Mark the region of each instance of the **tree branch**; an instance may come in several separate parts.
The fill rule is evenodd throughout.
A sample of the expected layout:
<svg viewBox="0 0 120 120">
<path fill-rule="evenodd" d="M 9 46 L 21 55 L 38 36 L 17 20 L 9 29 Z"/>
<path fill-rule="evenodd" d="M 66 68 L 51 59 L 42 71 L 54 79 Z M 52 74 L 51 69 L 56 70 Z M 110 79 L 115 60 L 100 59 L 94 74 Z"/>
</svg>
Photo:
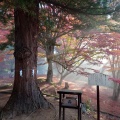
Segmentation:
<svg viewBox="0 0 120 120">
<path fill-rule="evenodd" d="M 67 4 L 60 3 L 60 1 L 52 0 L 38 0 L 44 2 L 48 4 L 52 4 L 65 10 L 72 13 L 77 13 L 77 14 L 81 13 L 91 15 L 104 15 L 111 14 L 112 13 L 120 10 L 120 3 L 116 4 L 118 5 L 114 7 L 113 6 L 108 8 L 109 7 L 103 7 L 105 8 L 101 7 L 101 8 L 91 6 L 91 5 L 84 7 L 83 6 L 75 7 L 75 6 L 74 4 L 71 6 L 74 6 L 74 7 L 73 7 L 69 6 L 68 2 Z M 89 12 L 90 11 L 92 12 Z"/>
</svg>

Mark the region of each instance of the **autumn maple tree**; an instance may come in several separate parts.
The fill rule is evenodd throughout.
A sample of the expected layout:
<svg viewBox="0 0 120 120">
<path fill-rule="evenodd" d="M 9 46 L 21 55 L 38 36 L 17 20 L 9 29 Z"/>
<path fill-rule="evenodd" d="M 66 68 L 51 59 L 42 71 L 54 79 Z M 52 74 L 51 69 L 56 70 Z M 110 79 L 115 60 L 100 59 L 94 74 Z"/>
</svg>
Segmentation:
<svg viewBox="0 0 120 120">
<path fill-rule="evenodd" d="M 53 72 L 52 64 L 54 56 L 54 52 L 56 47 L 60 45 L 57 42 L 57 38 L 58 38 L 66 34 L 69 34 L 70 31 L 74 31 L 76 29 L 86 29 L 90 27 L 91 23 L 90 24 L 90 19 L 89 17 L 82 14 L 81 15 L 81 16 L 71 14 L 66 11 L 64 11 L 61 9 L 56 7 L 51 4 L 47 4 L 43 2 L 41 2 L 40 8 L 39 19 L 40 23 L 39 32 L 39 38 L 38 43 L 39 47 L 43 49 L 46 53 L 46 55 L 48 66 L 47 78 L 47 82 L 52 82 Z"/>
<path fill-rule="evenodd" d="M 87 31 L 93 27 L 95 27 L 95 19 L 94 17 L 94 21 L 92 16 L 88 15 L 87 16 L 83 14 L 77 14 L 73 15 L 72 13 L 68 13 L 68 11 L 66 11 L 53 5 L 54 4 L 46 4 L 45 2 L 41 2 L 40 6 L 39 21 L 40 25 L 39 30 L 39 47 L 40 47 L 46 52 L 46 56 L 48 65 L 47 78 L 47 82 L 52 82 L 53 72 L 52 63 L 54 55 L 55 48 L 60 45 L 56 43 L 57 39 L 58 38 L 66 34 L 69 34 L 69 32 L 77 30 L 77 29 L 85 31 L 87 30 Z"/>
<path fill-rule="evenodd" d="M 39 41 L 38 39 L 39 47 L 40 47 L 46 52 L 46 56 L 48 65 L 47 78 L 47 82 L 52 82 L 53 72 L 52 63 L 53 55 L 54 57 L 55 46 L 57 46 L 57 45 L 56 41 L 58 37 L 62 36 L 63 34 L 67 34 L 69 31 L 73 29 L 73 24 L 78 24 L 80 23 L 79 20 L 75 20 L 76 18 L 61 9 L 56 7 L 51 4 L 46 4 L 42 2 L 41 1 L 40 8 L 39 19 L 40 23 L 39 32 Z"/>
<path fill-rule="evenodd" d="M 113 98 L 114 100 L 118 100 L 120 92 L 120 71 L 119 69 L 120 65 L 119 67 L 120 57 L 119 59 L 120 53 L 120 47 L 119 49 L 120 43 L 119 39 L 120 37 L 120 27 L 119 29 L 120 24 L 119 20 L 120 18 L 119 13 L 120 15 L 120 10 L 117 11 L 111 15 L 111 14 L 107 15 L 109 16 L 103 16 L 103 20 L 106 17 L 106 21 L 102 22 L 101 26 L 101 30 L 104 30 L 100 32 L 95 34 L 95 31 L 94 34 L 95 39 L 93 41 L 92 46 L 96 46 L 98 50 L 99 50 L 103 53 L 102 54 L 101 58 L 105 58 L 108 62 L 109 63 L 105 66 L 104 70 L 109 71 L 107 72 L 111 73 L 111 76 L 110 80 L 112 80 L 114 85 L 113 86 Z"/>
<path fill-rule="evenodd" d="M 95 49 L 101 53 L 99 57 L 100 57 L 101 61 L 102 59 L 106 59 L 108 62 L 108 64 L 104 66 L 104 70 L 110 73 L 112 73 L 112 76 L 110 75 L 111 76 L 110 79 L 111 80 L 114 82 L 113 91 L 113 99 L 117 100 L 119 96 L 120 90 L 120 72 L 119 65 L 120 59 L 119 55 L 120 57 L 120 43 L 119 39 L 120 37 L 120 33 L 114 32 L 110 32 L 108 33 L 94 33 L 94 40 L 92 40 L 91 45 L 92 47 L 93 45 Z"/>
<path fill-rule="evenodd" d="M 95 39 L 90 35 L 85 34 L 84 36 L 84 31 L 77 30 L 75 31 L 70 33 L 66 35 L 60 37 L 57 42 L 61 45 L 56 47 L 56 51 L 57 51 L 55 56 L 54 57 L 53 61 L 56 62 L 56 65 L 58 69 L 58 71 L 61 75 L 59 83 L 61 84 L 62 80 L 69 74 L 71 73 L 75 73 L 80 75 L 87 76 L 89 75 L 89 72 L 86 72 L 85 69 L 87 69 L 87 65 L 86 68 L 84 68 L 80 65 L 84 64 L 84 62 L 87 62 L 91 64 L 100 64 L 102 60 L 98 59 L 98 55 L 102 53 L 94 48 L 96 47 L 91 46 L 92 39 Z"/>
</svg>

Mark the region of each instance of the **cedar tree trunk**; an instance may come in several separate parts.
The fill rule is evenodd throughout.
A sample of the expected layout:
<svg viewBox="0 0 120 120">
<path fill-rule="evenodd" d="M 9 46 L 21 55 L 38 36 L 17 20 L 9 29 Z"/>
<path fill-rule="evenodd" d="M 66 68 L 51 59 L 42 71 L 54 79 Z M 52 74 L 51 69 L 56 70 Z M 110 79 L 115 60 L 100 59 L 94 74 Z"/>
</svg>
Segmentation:
<svg viewBox="0 0 120 120">
<path fill-rule="evenodd" d="M 36 83 L 36 79 L 37 75 L 36 76 L 37 62 L 37 36 L 39 25 L 38 19 L 38 15 L 39 7 L 37 2 L 36 5 L 32 5 L 34 6 L 29 9 L 35 12 L 33 13 L 36 13 L 31 15 L 30 13 L 26 12 L 19 8 L 15 8 L 14 14 L 15 20 L 15 54 L 14 52 L 15 60 L 15 74 L 13 90 L 10 98 L 5 106 L 2 111 L 1 114 L 2 117 L 9 119 L 11 119 L 7 117 L 13 117 L 17 115 L 17 114 L 28 113 L 32 112 L 39 108 L 49 108 L 50 105 L 43 96 Z"/>
</svg>

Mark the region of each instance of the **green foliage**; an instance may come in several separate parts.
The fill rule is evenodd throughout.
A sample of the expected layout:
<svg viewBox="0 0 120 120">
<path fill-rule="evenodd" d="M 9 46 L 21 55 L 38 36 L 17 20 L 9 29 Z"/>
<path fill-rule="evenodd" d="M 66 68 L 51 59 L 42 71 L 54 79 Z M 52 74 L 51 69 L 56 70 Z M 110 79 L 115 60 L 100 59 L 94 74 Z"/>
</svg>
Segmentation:
<svg viewBox="0 0 120 120">
<path fill-rule="evenodd" d="M 0 50 L 4 50 L 8 44 L 6 43 L 2 43 L 4 44 L 0 44 Z"/>
<path fill-rule="evenodd" d="M 66 6 L 65 9 L 67 9 L 67 12 L 72 13 L 71 11 L 75 11 L 76 12 L 78 16 L 77 16 L 79 20 L 84 21 L 85 24 L 80 25 L 76 24 L 75 24 L 72 26 L 76 29 L 81 29 L 88 30 L 88 28 L 90 28 L 95 27 L 97 22 L 96 22 L 90 18 L 86 18 L 85 14 L 90 14 L 103 13 L 107 10 L 110 10 L 109 4 L 111 4 L 112 3 L 108 3 L 107 0 L 99 0 L 99 2 L 98 2 L 91 0 L 68 0 L 59 0 L 55 2 L 54 0 L 51 0 L 51 3 L 56 4 L 54 5 L 58 4 L 60 6 Z M 31 10 L 36 6 L 35 1 L 35 0 L 6 0 L 2 1 L 2 4 L 0 4 L 0 22 L 4 23 L 4 24 L 8 23 L 12 18 L 13 20 L 13 15 L 14 13 L 9 11 L 13 11 L 14 8 L 18 8 L 22 9 L 26 12 L 27 12 L 31 15 L 35 15 L 35 13 Z M 42 24 L 47 31 L 51 31 L 51 35 L 55 34 L 58 30 L 56 27 L 56 24 L 59 24 L 55 21 L 57 18 L 56 16 L 55 20 L 53 17 L 55 12 L 53 10 L 53 16 L 47 16 L 46 12 L 47 13 L 49 9 L 44 10 L 43 8 L 42 13 L 40 13 L 42 20 L 39 22 L 42 22 Z M 13 33 L 12 31 L 11 34 L 7 38 L 12 40 L 8 40 L 8 42 L 1 45 L 0 44 L 0 49 L 4 49 L 8 44 L 12 45 L 14 40 Z M 118 6 L 115 8 L 119 10 L 119 6 Z M 47 0 L 45 1 L 47 4 Z M 56 6 L 52 6 L 53 8 Z M 63 17 L 59 18 L 62 19 L 62 18 Z M 55 33 L 52 32 L 54 31 Z M 84 14 L 81 14 L 82 13 Z"/>
<path fill-rule="evenodd" d="M 61 0 L 57 1 L 55 0 L 51 0 L 51 4 L 52 3 L 58 6 L 61 6 L 63 9 L 70 10 L 73 12 L 73 11 L 78 13 L 79 11 L 79 13 L 90 14 L 94 15 L 107 14 L 114 12 L 116 9 L 117 7 L 117 11 L 119 7 L 117 6 L 120 6 L 117 2 L 119 1 L 115 0 L 111 1 L 105 0 L 68 0 L 70 1 L 66 0 Z M 48 0 L 45 1 L 48 2 Z"/>
<path fill-rule="evenodd" d="M 35 14 L 32 10 L 33 7 L 34 9 L 36 5 L 35 0 L 4 0 L 0 5 L 0 22 L 2 22 L 4 24 L 8 23 L 11 18 L 13 19 L 14 12 L 13 11 L 14 9 L 19 8 L 25 11 L 26 12 L 27 12 L 31 15 L 35 15 Z"/>
<path fill-rule="evenodd" d="M 82 24 L 78 25 L 80 24 L 75 24 L 73 25 L 74 29 L 82 30 L 85 31 L 89 31 L 91 29 L 96 28 L 97 24 L 99 24 L 97 20 L 96 21 L 96 16 L 92 17 L 94 16 L 88 15 L 87 16 L 83 14 L 79 14 L 77 15 L 76 15 L 79 20 L 82 21 Z"/>
<path fill-rule="evenodd" d="M 47 18 L 44 22 L 44 24 L 47 28 L 48 29 L 52 30 L 52 29 L 54 26 L 54 22 L 52 20 L 48 19 L 47 21 Z"/>
<path fill-rule="evenodd" d="M 0 5 L 0 22 L 2 22 L 4 24 L 8 23 L 9 20 L 13 17 L 13 13 L 11 11 L 11 3 L 7 3 L 9 2 L 1 4 Z"/>
<path fill-rule="evenodd" d="M 34 16 L 37 14 L 33 11 L 31 11 L 35 8 L 36 8 L 37 3 L 36 5 L 35 0 L 17 0 L 13 2 L 15 3 L 14 4 L 15 8 L 19 8 L 23 10 L 23 11 L 28 13 L 30 15 Z"/>
<path fill-rule="evenodd" d="M 15 0 L 14 2 L 14 6 L 20 8 L 24 9 L 22 10 L 27 10 L 27 8 L 33 7 L 35 3 L 34 1 L 36 0 Z"/>
</svg>

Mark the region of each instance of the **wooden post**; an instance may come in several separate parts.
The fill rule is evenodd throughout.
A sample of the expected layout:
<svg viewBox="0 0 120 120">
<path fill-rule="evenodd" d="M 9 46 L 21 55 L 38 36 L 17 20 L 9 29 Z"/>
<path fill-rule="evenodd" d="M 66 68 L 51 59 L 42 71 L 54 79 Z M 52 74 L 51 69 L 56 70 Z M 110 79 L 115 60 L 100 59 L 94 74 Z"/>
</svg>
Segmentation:
<svg viewBox="0 0 120 120">
<path fill-rule="evenodd" d="M 99 85 L 97 85 L 97 120 L 100 120 L 100 106 L 99 93 Z"/>
<path fill-rule="evenodd" d="M 65 120 L 65 108 L 63 106 L 63 120 Z M 63 97 L 64 99 L 65 95 L 63 92 Z"/>
</svg>

